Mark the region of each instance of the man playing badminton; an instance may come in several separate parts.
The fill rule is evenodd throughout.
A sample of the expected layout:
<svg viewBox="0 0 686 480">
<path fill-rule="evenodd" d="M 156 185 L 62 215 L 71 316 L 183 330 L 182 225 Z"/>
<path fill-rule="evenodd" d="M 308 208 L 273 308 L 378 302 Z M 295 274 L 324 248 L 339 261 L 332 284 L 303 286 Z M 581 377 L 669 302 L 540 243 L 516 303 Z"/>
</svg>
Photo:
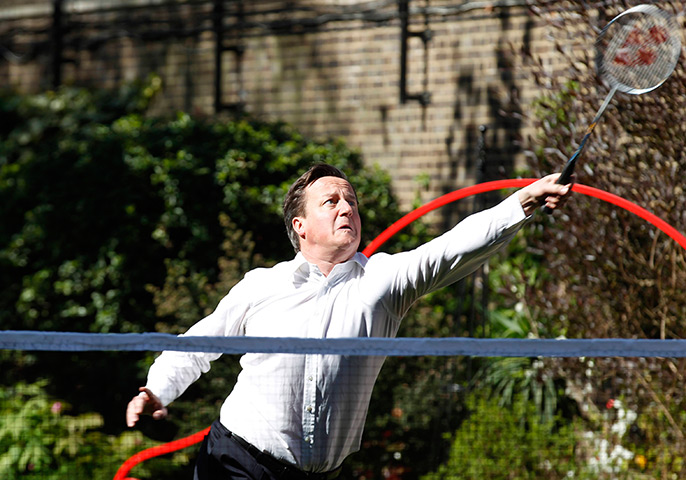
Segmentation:
<svg viewBox="0 0 686 480">
<path fill-rule="evenodd" d="M 571 193 L 570 185 L 556 185 L 557 175 L 550 175 L 516 192 L 497 206 L 468 217 L 446 233 L 412 251 L 392 255 L 380 253 L 367 258 L 357 251 L 362 233 L 356 191 L 340 170 L 327 165 L 315 165 L 292 185 L 286 197 L 283 209 L 288 235 L 296 251 L 295 259 L 249 272 L 221 301 L 214 312 L 190 328 L 185 335 L 337 338 L 346 337 L 394 337 L 406 312 L 420 296 L 455 282 L 469 274 L 506 244 L 539 206 L 544 205 L 553 210 L 561 206 Z M 199 452 L 194 479 L 289 479 L 330 480 L 337 477 L 345 457 L 358 450 L 373 386 L 385 358 L 376 356 L 308 355 L 247 353 L 240 358 L 242 370 Z M 150 368 L 146 385 L 129 403 L 126 414 L 127 424 L 134 427 L 141 414 L 150 414 L 157 419 L 167 416 L 167 406 L 204 372 L 220 354 L 163 352 Z"/>
</svg>

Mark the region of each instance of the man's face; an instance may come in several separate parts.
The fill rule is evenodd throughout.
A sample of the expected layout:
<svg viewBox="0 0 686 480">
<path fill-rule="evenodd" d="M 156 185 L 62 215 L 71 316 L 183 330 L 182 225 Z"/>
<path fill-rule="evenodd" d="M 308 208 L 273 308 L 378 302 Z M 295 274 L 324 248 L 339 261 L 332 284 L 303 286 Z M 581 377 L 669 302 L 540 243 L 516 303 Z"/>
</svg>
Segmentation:
<svg viewBox="0 0 686 480">
<path fill-rule="evenodd" d="M 314 182 L 305 189 L 305 216 L 294 218 L 294 227 L 300 236 L 300 250 L 307 256 L 308 254 L 322 258 L 327 257 L 328 261 L 339 262 L 348 260 L 356 253 L 360 243 L 361 231 L 361 222 L 358 210 L 356 195 L 351 185 L 344 179 L 336 177 L 322 177 Z"/>
</svg>

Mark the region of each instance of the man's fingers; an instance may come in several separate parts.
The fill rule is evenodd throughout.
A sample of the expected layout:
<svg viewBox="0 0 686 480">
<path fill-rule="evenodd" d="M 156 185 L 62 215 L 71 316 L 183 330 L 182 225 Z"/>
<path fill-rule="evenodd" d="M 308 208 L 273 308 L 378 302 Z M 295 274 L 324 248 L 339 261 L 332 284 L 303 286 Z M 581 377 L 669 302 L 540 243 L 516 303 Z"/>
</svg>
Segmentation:
<svg viewBox="0 0 686 480">
<path fill-rule="evenodd" d="M 570 196 L 571 189 L 567 188 L 568 189 L 561 190 L 560 194 L 554 195 L 549 195 L 545 198 L 544 202 L 547 207 L 554 210 L 561 207 L 565 205 Z"/>
<path fill-rule="evenodd" d="M 547 177 L 548 182 L 543 182 L 542 186 L 544 191 L 543 194 L 544 201 L 543 202 L 548 208 L 553 209 L 563 206 L 571 195 L 572 189 L 573 181 L 565 185 L 557 184 L 556 182 L 560 175 L 558 174 L 554 174 Z"/>
<path fill-rule="evenodd" d="M 165 418 L 167 415 L 167 408 L 164 407 L 162 408 L 154 411 L 152 415 L 155 420 L 159 420 Z"/>
<path fill-rule="evenodd" d="M 574 176 L 572 176 L 570 183 L 566 185 L 556 183 L 560 176 L 559 172 L 546 176 L 523 188 L 519 192 L 519 200 L 526 216 L 530 216 L 539 206 L 545 206 L 552 210 L 559 208 L 564 204 L 571 195 Z"/>
<path fill-rule="evenodd" d="M 144 406 L 145 402 L 142 397 L 138 396 L 132 399 L 127 406 L 126 415 L 127 426 L 132 427 L 136 424 L 139 419 L 140 415 L 143 411 Z"/>
<path fill-rule="evenodd" d="M 126 418 L 127 426 L 132 427 L 138 422 L 141 414 L 151 414 L 155 420 L 158 420 L 166 417 L 168 413 L 167 409 L 162 403 L 157 396 L 152 393 L 152 391 L 145 387 L 140 387 L 139 390 L 140 393 L 129 402 L 126 412 Z"/>
<path fill-rule="evenodd" d="M 144 397 L 148 396 L 146 397 L 149 399 L 155 397 L 151 390 L 146 387 L 139 387 L 139 396 Z M 146 395 L 141 395 L 144 394 Z"/>
<path fill-rule="evenodd" d="M 549 208 L 554 210 L 555 209 L 560 205 L 559 201 L 559 197 L 552 197 L 550 196 L 546 198 L 545 205 Z"/>
</svg>

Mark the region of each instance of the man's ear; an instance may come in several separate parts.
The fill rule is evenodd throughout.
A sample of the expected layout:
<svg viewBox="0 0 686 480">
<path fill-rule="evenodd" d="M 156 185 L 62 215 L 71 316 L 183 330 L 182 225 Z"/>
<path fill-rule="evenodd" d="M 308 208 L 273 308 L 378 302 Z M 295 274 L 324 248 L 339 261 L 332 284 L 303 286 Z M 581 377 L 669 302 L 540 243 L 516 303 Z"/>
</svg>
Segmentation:
<svg viewBox="0 0 686 480">
<path fill-rule="evenodd" d="M 292 225 L 295 232 L 302 238 L 304 238 L 305 230 L 305 223 L 303 218 L 301 217 L 294 217 L 292 221 Z"/>
</svg>

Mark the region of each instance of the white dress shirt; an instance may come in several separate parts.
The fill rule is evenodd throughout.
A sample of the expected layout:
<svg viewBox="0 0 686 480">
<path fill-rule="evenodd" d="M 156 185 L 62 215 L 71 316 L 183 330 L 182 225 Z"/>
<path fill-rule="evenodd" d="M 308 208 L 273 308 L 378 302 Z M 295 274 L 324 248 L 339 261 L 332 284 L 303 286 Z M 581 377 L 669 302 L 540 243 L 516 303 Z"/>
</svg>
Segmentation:
<svg viewBox="0 0 686 480">
<path fill-rule="evenodd" d="M 526 219 L 516 193 L 493 208 L 468 217 L 451 230 L 414 250 L 392 255 L 380 253 L 367 258 L 359 252 L 349 261 L 335 266 L 327 277 L 299 254 L 292 260 L 249 272 L 221 301 L 214 312 L 189 329 L 185 335 L 206 336 L 238 336 L 332 338 L 349 337 L 392 337 L 396 335 L 401 319 L 420 296 L 455 282 L 473 271 L 514 236 Z M 241 370 L 235 386 L 221 408 L 220 417 L 222 424 L 263 451 L 307 471 L 322 472 L 337 468 L 348 455 L 358 450 L 372 390 L 385 358 L 376 356 L 307 355 L 248 353 L 240 358 Z M 166 406 L 176 398 L 209 367 L 219 354 L 163 352 L 149 370 L 147 386 Z"/>
</svg>

